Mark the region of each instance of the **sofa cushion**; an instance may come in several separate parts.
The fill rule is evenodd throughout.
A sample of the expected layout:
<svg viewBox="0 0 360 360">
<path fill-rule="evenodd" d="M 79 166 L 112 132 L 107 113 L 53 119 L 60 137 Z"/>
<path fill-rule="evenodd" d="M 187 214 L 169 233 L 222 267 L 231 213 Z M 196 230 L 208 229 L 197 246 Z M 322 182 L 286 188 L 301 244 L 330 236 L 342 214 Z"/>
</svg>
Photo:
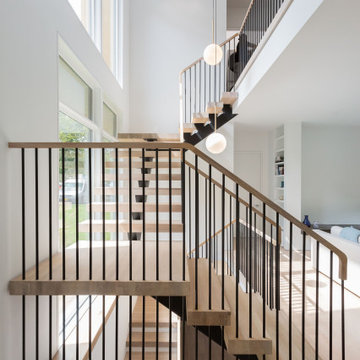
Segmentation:
<svg viewBox="0 0 360 360">
<path fill-rule="evenodd" d="M 360 230 L 356 229 L 352 227 L 346 227 L 342 229 L 339 236 L 347 240 L 357 243 L 359 242 L 360 234 Z"/>
</svg>

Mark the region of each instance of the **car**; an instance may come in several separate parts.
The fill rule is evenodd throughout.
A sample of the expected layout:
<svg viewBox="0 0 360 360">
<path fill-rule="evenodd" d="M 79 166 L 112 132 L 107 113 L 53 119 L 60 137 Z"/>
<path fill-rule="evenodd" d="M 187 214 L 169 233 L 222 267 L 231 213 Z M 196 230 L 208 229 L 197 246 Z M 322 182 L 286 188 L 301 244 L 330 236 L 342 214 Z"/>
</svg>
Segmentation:
<svg viewBox="0 0 360 360">
<path fill-rule="evenodd" d="M 76 179 L 74 178 L 70 178 L 65 181 L 65 202 L 70 202 L 74 204 L 76 201 Z M 78 179 L 78 200 L 79 204 L 85 203 L 87 198 L 87 184 L 86 179 L 82 177 Z M 63 192 L 62 185 L 61 183 L 59 191 L 59 201 L 62 201 Z"/>
</svg>

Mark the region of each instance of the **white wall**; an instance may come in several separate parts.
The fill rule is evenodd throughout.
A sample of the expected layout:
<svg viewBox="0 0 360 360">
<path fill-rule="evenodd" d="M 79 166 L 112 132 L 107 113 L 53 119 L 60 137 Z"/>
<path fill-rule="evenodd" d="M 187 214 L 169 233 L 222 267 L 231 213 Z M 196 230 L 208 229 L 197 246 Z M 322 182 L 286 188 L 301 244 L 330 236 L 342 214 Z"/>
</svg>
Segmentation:
<svg viewBox="0 0 360 360">
<path fill-rule="evenodd" d="M 359 189 L 360 167 L 360 126 L 304 125 L 303 129 L 302 154 L 302 215 L 308 214 L 312 222 L 316 220 L 322 223 L 328 223 L 359 224 L 360 214 L 360 193 Z"/>
<path fill-rule="evenodd" d="M 21 272 L 20 252 L 21 232 L 19 213 L 20 209 L 20 188 L 19 168 L 20 151 L 10 150 L 6 147 L 9 141 L 58 141 L 58 34 L 62 37 L 111 100 L 123 113 L 125 125 L 128 118 L 128 75 L 124 80 L 124 90 L 120 87 L 98 52 L 67 1 L 61 0 L 42 0 L 24 1 L 2 0 L 0 4 L 0 41 L 1 45 L 0 90 L 0 171 L 2 175 L 0 179 L 0 196 L 2 205 L 0 212 L 1 243 L 0 262 L 0 326 L 1 330 L 0 343 L 0 359 L 18 359 L 21 355 L 21 297 L 9 297 L 7 290 L 8 281 Z M 42 311 L 40 327 L 40 358 L 47 358 L 48 345 L 47 338 L 46 311 Z M 34 311 L 33 300 L 29 298 L 27 313 L 29 335 L 33 332 Z M 33 354 L 33 343 L 30 336 L 27 346 L 29 359 Z M 128 1 L 124 0 L 125 28 L 128 23 Z M 28 229 L 28 239 L 33 239 L 33 229 Z M 39 242 L 47 243 L 48 239 L 42 235 Z M 128 45 L 127 32 L 124 37 L 126 49 Z M 29 267 L 33 261 L 29 248 Z M 125 75 L 128 61 L 125 56 Z M 41 309 L 46 309 L 46 303 Z"/>
<path fill-rule="evenodd" d="M 251 2 L 250 0 L 234 0 L 230 1 L 228 0 L 227 3 L 227 30 L 230 30 L 239 31 L 239 30 L 246 15 L 248 9 Z"/>
<path fill-rule="evenodd" d="M 262 167 L 261 171 L 262 177 L 260 181 L 262 187 L 258 189 L 266 196 L 270 196 L 271 192 L 271 185 L 272 177 L 270 177 L 270 167 L 272 155 L 271 148 L 271 131 L 267 129 L 253 128 L 239 124 L 235 124 L 234 127 L 235 130 L 234 137 L 237 141 L 234 141 L 234 171 L 237 176 L 243 171 L 248 171 L 244 169 L 238 156 L 242 153 L 260 153 L 262 158 Z M 254 183 L 249 185 L 254 186 Z M 252 169 L 248 170 L 252 172 Z"/>
<path fill-rule="evenodd" d="M 130 127 L 131 132 L 178 133 L 179 125 L 179 72 L 201 56 L 205 47 L 211 40 L 212 3 L 207 0 L 175 0 L 171 1 L 163 0 L 130 0 L 130 22 L 131 26 L 130 37 L 131 46 L 130 51 L 131 62 L 130 67 L 130 116 L 131 120 Z M 226 0 L 218 0 L 218 42 L 225 40 L 226 20 Z"/>
</svg>

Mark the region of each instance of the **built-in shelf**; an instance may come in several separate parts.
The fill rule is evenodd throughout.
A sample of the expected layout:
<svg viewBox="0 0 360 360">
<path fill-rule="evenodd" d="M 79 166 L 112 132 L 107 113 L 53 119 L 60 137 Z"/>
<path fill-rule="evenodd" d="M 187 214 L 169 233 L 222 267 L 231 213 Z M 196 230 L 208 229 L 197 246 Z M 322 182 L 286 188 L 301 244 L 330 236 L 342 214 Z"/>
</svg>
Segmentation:
<svg viewBox="0 0 360 360">
<path fill-rule="evenodd" d="M 286 171 L 285 166 L 285 141 L 284 126 L 279 126 L 281 127 L 276 128 L 274 132 L 273 141 L 273 147 L 274 151 L 273 158 L 274 170 L 273 193 L 273 198 L 275 202 L 281 206 L 284 206 L 284 200 L 280 200 L 279 197 L 284 198 L 285 194 L 285 188 L 286 184 L 284 182 L 284 175 Z"/>
</svg>

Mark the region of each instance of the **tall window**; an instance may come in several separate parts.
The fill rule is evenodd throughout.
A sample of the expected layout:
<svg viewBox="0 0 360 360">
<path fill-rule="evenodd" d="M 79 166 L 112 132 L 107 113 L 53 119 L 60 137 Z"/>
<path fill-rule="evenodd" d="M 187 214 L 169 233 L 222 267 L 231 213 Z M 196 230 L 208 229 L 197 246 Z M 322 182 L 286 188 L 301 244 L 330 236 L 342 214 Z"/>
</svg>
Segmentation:
<svg viewBox="0 0 360 360">
<path fill-rule="evenodd" d="M 120 34 L 121 25 L 121 0 L 68 0 L 70 4 L 86 29 L 97 47 L 103 56 L 105 62 L 111 70 L 120 83 L 121 81 L 121 64 L 120 60 L 121 56 L 120 50 L 121 32 Z"/>
<path fill-rule="evenodd" d="M 103 104 L 103 128 L 106 133 L 114 137 L 118 136 L 117 135 L 117 117 L 115 113 L 110 109 L 111 108 L 104 103 Z"/>
</svg>

